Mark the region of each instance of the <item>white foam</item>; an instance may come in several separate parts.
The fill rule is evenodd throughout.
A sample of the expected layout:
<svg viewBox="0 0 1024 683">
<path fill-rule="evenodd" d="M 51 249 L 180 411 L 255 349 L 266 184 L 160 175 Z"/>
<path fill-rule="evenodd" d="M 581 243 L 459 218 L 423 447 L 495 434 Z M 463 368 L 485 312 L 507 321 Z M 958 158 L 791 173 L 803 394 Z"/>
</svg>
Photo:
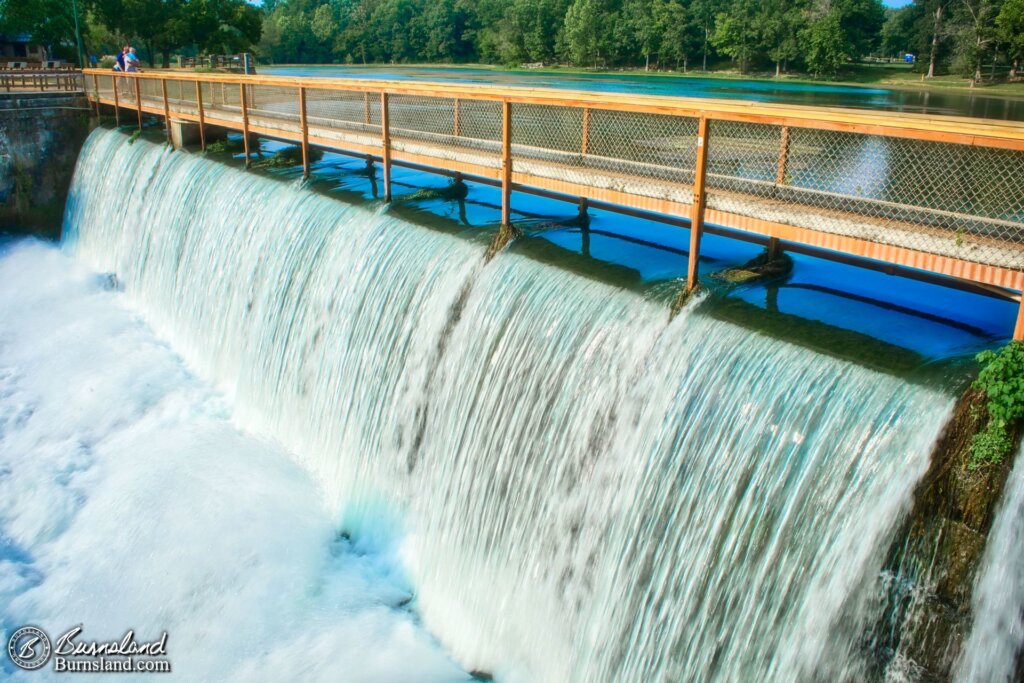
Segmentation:
<svg viewBox="0 0 1024 683">
<path fill-rule="evenodd" d="M 22 241 L 0 253 L 0 439 L 0 622 L 4 644 L 13 629 L 30 622 L 55 635 L 81 622 L 87 638 L 116 638 L 132 627 L 144 639 L 167 629 L 173 681 L 447 681 L 467 679 L 401 604 L 412 594 L 390 550 L 397 542 L 388 529 L 365 525 L 355 543 L 341 537 L 317 487 L 278 445 L 241 433 L 229 421 L 229 409 L 219 395 L 192 376 L 174 353 L 122 304 L 122 295 L 104 288 L 102 279 L 50 246 Z M 48 678 L 43 672 L 17 672 L 4 656 L 0 672 L 34 682 Z M 125 682 L 133 677 L 119 674 L 110 679 Z"/>
</svg>

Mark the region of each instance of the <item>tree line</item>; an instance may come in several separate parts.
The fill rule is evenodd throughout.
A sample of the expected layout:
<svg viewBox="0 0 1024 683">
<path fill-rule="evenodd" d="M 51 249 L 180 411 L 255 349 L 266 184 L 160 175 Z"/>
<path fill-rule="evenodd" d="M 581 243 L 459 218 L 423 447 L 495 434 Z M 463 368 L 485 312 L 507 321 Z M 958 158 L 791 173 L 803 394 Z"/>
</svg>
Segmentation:
<svg viewBox="0 0 1024 683">
<path fill-rule="evenodd" d="M 744 73 L 752 71 L 798 72 L 820 76 L 834 77 L 844 65 L 870 56 L 897 59 L 912 53 L 926 78 L 946 72 L 961 73 L 976 82 L 1001 76 L 1018 77 L 1024 55 L 1024 0 L 916 0 L 901 9 L 886 9 L 879 0 L 264 0 L 260 7 L 243 0 L 78 0 L 87 54 L 111 53 L 126 41 L 141 47 L 149 61 L 168 64 L 173 53 L 233 53 L 253 48 L 262 59 L 276 63 L 424 63 L 559 64 L 605 68 L 636 67 L 682 70 L 730 67 Z M 27 31 L 39 42 L 68 50 L 74 43 L 72 4 L 65 0 L 0 0 L 0 32 Z"/>
<path fill-rule="evenodd" d="M 169 65 L 172 54 L 183 51 L 229 54 L 250 49 L 260 38 L 264 17 L 261 9 L 243 0 L 78 0 L 74 4 L 69 0 L 0 0 L 0 33 L 11 34 L 28 33 L 33 42 L 46 46 L 50 52 L 72 60 L 77 58 L 76 22 L 80 30 L 85 55 L 116 54 L 125 43 L 135 45 L 152 66 L 159 62 L 164 66 Z"/>
<path fill-rule="evenodd" d="M 982 79 L 981 64 L 1019 65 L 1024 48 L 1024 0 L 918 0 L 901 9 L 886 9 L 879 0 L 264 0 L 263 35 L 258 47 L 261 57 L 277 63 L 445 63 L 478 62 L 508 65 L 561 63 L 578 66 L 701 69 L 726 61 L 741 72 L 772 70 L 777 74 L 794 69 L 820 76 L 834 76 L 843 65 L 872 55 L 893 58 L 913 53 L 933 75 L 947 69 Z"/>
</svg>

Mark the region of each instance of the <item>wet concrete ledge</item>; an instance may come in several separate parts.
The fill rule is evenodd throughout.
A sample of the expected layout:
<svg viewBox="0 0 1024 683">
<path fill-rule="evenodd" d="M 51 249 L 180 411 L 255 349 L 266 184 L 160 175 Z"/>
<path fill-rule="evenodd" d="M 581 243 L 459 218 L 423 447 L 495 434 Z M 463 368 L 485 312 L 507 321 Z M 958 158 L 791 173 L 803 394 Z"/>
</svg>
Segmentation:
<svg viewBox="0 0 1024 683">
<path fill-rule="evenodd" d="M 34 234 L 51 239 L 59 239 L 64 208 L 70 184 L 81 147 L 90 129 L 89 107 L 83 93 L 55 92 L 0 92 L 0 232 L 20 234 Z"/>
</svg>

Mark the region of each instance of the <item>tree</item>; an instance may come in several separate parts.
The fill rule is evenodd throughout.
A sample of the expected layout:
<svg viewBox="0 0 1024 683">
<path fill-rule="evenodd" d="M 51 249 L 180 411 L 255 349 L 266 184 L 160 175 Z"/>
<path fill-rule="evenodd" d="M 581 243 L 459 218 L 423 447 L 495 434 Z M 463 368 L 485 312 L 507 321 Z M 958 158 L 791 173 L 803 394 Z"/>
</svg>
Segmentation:
<svg viewBox="0 0 1024 683">
<path fill-rule="evenodd" d="M 171 50 L 194 45 L 202 49 L 216 48 L 233 52 L 244 49 L 259 40 L 262 29 L 260 11 L 243 0 L 92 0 L 93 8 L 98 19 L 114 31 L 137 39 L 146 46 L 150 65 L 154 65 L 156 53 L 161 53 L 163 66 L 169 66 Z"/>
<path fill-rule="evenodd" d="M 1022 58 L 1024 58 L 1024 0 L 1005 0 L 996 18 L 996 32 L 998 39 L 1005 43 L 1007 47 L 1007 52 L 1011 60 L 1011 67 L 1009 78 L 1013 81 L 1020 72 Z"/>
<path fill-rule="evenodd" d="M 627 35 L 627 40 L 638 48 L 640 53 L 644 57 L 645 71 L 650 69 L 650 57 L 652 53 L 660 53 L 664 35 L 669 24 L 663 23 L 666 18 L 665 0 L 626 0 L 622 8 L 622 26 Z"/>
<path fill-rule="evenodd" d="M 841 15 L 835 8 L 811 22 L 812 23 L 800 34 L 804 45 L 804 58 L 812 72 L 817 76 L 823 73 L 834 75 L 843 64 L 849 60 L 852 49 L 842 26 Z"/>
<path fill-rule="evenodd" d="M 712 40 L 715 47 L 738 62 L 741 73 L 746 73 L 750 60 L 755 53 L 760 37 L 758 22 L 759 13 L 757 0 L 732 0 L 729 5 L 727 11 L 718 14 L 715 21 L 715 30 Z"/>
<path fill-rule="evenodd" d="M 775 77 L 781 76 L 783 63 L 799 56 L 798 34 L 804 25 L 806 9 L 802 2 L 791 0 L 763 0 L 761 4 L 760 33 L 760 45 L 775 64 Z"/>
<path fill-rule="evenodd" d="M 0 0 L 0 31 L 10 33 L 29 33 L 35 42 L 47 46 L 49 52 L 53 53 L 55 49 L 75 43 L 75 24 L 71 3 L 66 0 Z"/>
<path fill-rule="evenodd" d="M 829 10 L 837 13 L 845 48 L 849 59 L 858 59 L 872 52 L 877 46 L 880 33 L 885 20 L 885 10 L 880 0 L 830 0 Z"/>
<path fill-rule="evenodd" d="M 918 26 L 921 21 L 923 13 L 919 4 L 910 4 L 898 9 L 889 9 L 886 13 L 886 18 L 881 30 L 879 49 L 881 54 L 890 57 L 900 57 L 906 54 L 923 54 L 918 51 Z"/>
<path fill-rule="evenodd" d="M 924 0 L 923 4 L 927 9 L 927 14 L 931 19 L 931 27 L 930 31 L 931 37 L 929 48 L 929 64 L 926 79 L 935 77 L 942 41 L 945 35 L 944 19 L 951 0 Z"/>
<path fill-rule="evenodd" d="M 954 35 L 956 50 L 956 66 L 961 73 L 969 76 L 972 87 L 982 81 L 982 61 L 989 49 L 994 45 L 996 37 L 995 24 L 998 8 L 994 0 L 957 0 L 954 5 L 953 18 L 957 28 Z"/>
<path fill-rule="evenodd" d="M 606 11 L 607 7 L 603 0 L 574 0 L 567 10 L 565 21 L 565 39 L 567 52 L 571 60 L 577 64 L 592 64 L 596 66 L 605 45 L 604 37 L 606 27 L 614 24 L 614 18 Z"/>
<path fill-rule="evenodd" d="M 668 0 L 658 5 L 659 18 L 657 23 L 664 28 L 661 38 L 661 54 L 667 59 L 674 59 L 678 68 L 680 62 L 685 73 L 688 68 L 690 57 L 697 54 L 706 43 L 705 31 L 700 23 L 700 18 L 694 15 L 692 3 L 689 7 L 680 0 Z"/>
</svg>

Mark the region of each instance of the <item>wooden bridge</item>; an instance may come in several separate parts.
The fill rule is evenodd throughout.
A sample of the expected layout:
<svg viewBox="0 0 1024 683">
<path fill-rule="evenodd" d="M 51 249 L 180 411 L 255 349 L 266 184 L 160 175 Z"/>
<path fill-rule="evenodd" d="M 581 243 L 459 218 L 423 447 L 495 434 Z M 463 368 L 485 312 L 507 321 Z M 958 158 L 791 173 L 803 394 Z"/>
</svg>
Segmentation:
<svg viewBox="0 0 1024 683">
<path fill-rule="evenodd" d="M 467 177 L 502 187 L 502 224 L 510 224 L 511 190 L 546 195 L 644 215 L 691 228 L 687 288 L 695 286 L 702 233 L 714 232 L 790 250 L 820 252 L 889 272 L 960 285 L 1019 302 L 1024 284 L 1024 123 L 912 114 L 729 101 L 439 83 L 158 72 L 114 76 L 107 70 L 86 70 L 86 89 L 93 104 L 135 111 L 140 128 L 145 114 L 198 125 L 202 146 L 209 126 L 242 132 L 248 161 L 251 135 L 293 142 L 302 147 L 304 171 L 308 176 L 310 146 L 381 161 L 386 199 L 391 199 L 390 166 L 400 164 Z M 1024 306 L 1020 307 L 1014 337 L 1024 340 Z"/>
</svg>

